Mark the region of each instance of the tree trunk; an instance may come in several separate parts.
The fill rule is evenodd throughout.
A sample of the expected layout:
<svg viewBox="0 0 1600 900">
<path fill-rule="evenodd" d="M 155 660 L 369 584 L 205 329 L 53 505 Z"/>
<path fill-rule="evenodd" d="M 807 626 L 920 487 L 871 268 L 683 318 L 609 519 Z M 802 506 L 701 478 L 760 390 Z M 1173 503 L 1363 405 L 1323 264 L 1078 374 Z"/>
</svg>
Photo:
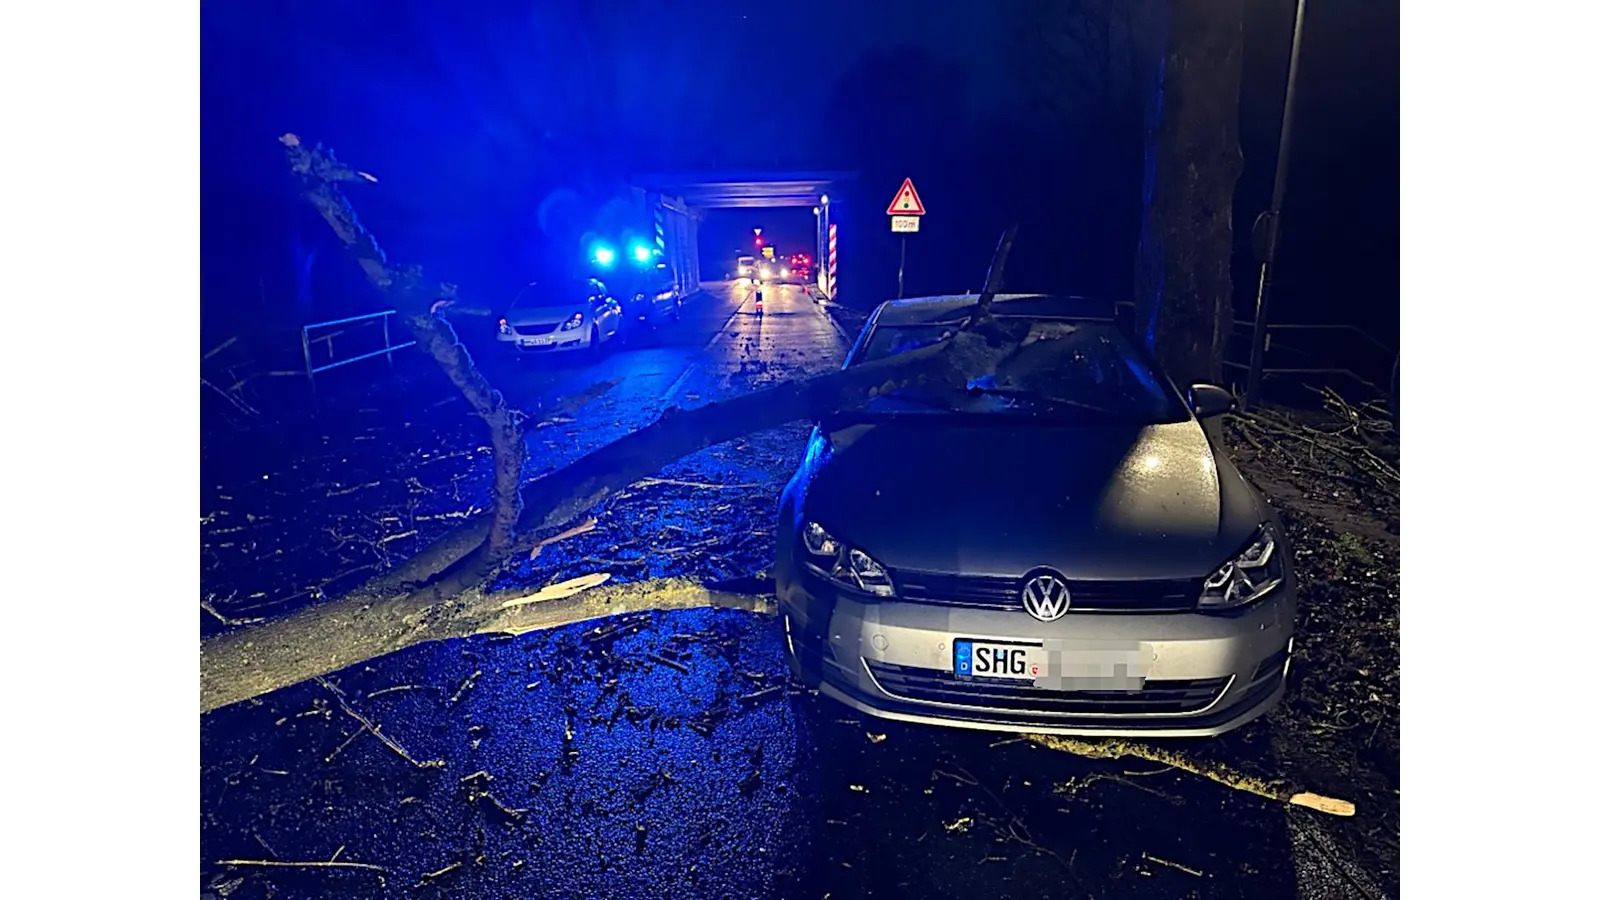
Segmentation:
<svg viewBox="0 0 1600 900">
<path fill-rule="evenodd" d="M 1147 343 L 1177 383 L 1221 379 L 1223 354 L 1233 318 L 1231 270 L 1233 194 L 1243 165 L 1238 136 L 1238 107 L 1241 73 L 1243 0 L 1172 0 L 1168 46 L 1157 77 L 1146 136 L 1145 211 L 1135 273 L 1135 289 L 1140 329 Z"/>
</svg>

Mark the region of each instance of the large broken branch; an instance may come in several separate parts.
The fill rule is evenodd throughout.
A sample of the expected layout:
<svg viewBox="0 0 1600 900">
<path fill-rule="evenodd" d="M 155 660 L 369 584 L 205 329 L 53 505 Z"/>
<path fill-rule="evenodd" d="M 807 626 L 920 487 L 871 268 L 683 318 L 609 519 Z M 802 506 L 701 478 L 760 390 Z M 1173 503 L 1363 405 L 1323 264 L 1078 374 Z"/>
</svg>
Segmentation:
<svg viewBox="0 0 1600 900">
<path fill-rule="evenodd" d="M 509 551 L 518 513 L 518 492 L 526 451 L 522 436 L 522 417 L 484 377 L 448 322 L 439 312 L 441 299 L 454 300 L 454 287 L 446 285 L 429 287 L 422 284 L 420 269 L 395 267 L 388 259 L 373 235 L 363 226 L 337 185 L 342 182 L 376 181 L 371 176 L 344 165 L 323 147 L 307 148 L 294 133 L 280 137 L 292 172 L 297 176 L 302 193 L 332 229 L 374 286 L 385 292 L 422 350 L 430 355 L 488 426 L 494 464 L 494 505 L 486 536 L 487 546 L 502 556 Z"/>
<path fill-rule="evenodd" d="M 1020 339 L 1014 323 L 994 320 L 931 347 L 687 411 L 670 409 L 659 420 L 529 484 L 523 493 L 522 527 L 526 540 L 535 542 L 563 527 L 614 492 L 697 450 L 793 421 L 812 419 L 859 404 L 881 392 L 911 385 L 963 384 L 971 375 L 991 370 L 1014 350 Z M 606 609 L 612 601 L 589 599 L 628 596 L 629 586 L 596 588 L 553 607 L 543 603 L 505 610 L 478 590 L 490 553 L 483 549 L 477 564 L 463 565 L 425 588 L 386 597 L 362 590 L 284 618 L 210 638 L 202 644 L 201 675 L 202 712 L 286 686 L 418 643 L 499 630 L 517 631 L 530 621 L 551 628 L 571 622 L 547 611 L 598 603 Z M 670 597 L 652 588 L 649 602 L 611 609 L 616 612 L 669 607 Z M 704 588 L 679 585 L 675 591 L 703 592 Z"/>
<path fill-rule="evenodd" d="M 964 385 L 969 377 L 991 371 L 1019 346 L 1022 335 L 1015 325 L 979 316 L 939 345 L 688 411 L 671 408 L 658 421 L 518 490 L 524 453 L 518 415 L 484 379 L 446 321 L 436 315 L 438 291 L 423 290 L 418 270 L 393 267 L 337 187 L 340 182 L 372 179 L 343 165 L 321 148 L 307 150 L 293 134 L 281 139 L 305 194 L 376 286 L 387 292 L 424 349 L 431 354 L 490 427 L 495 454 L 495 510 L 480 540 L 472 528 L 452 534 L 443 552 L 425 550 L 426 566 L 441 575 L 417 590 L 398 590 L 395 578 L 285 618 L 210 639 L 202 644 L 201 712 L 319 676 L 421 642 L 491 631 L 521 631 L 558 626 L 591 617 L 642 608 L 670 608 L 713 603 L 711 591 L 688 584 L 652 589 L 624 586 L 522 605 L 483 594 L 481 587 L 512 548 L 515 531 L 525 531 L 524 542 L 537 546 L 613 492 L 691 453 L 741 436 L 855 406 L 883 392 L 916 385 Z M 1006 234 L 991 271 L 986 298 L 997 289 L 1012 231 Z M 649 599 L 640 606 L 612 601 L 643 591 Z"/>
<path fill-rule="evenodd" d="M 203 713 L 424 642 L 482 634 L 517 634 L 550 629 L 629 612 L 720 607 L 765 613 L 773 610 L 769 597 L 723 592 L 682 577 L 606 585 L 556 599 L 520 603 L 531 591 L 490 593 L 471 590 L 440 606 L 415 594 L 367 607 L 334 601 L 268 624 L 213 638 L 202 645 L 201 709 Z"/>
</svg>

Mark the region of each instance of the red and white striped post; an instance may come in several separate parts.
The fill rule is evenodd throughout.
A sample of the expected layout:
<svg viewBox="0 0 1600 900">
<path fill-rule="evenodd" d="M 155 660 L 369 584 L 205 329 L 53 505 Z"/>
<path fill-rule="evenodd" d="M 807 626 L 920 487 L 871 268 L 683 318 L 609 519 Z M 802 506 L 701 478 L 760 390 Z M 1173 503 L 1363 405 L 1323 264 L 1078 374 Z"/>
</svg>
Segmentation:
<svg viewBox="0 0 1600 900">
<path fill-rule="evenodd" d="M 828 275 L 827 293 L 830 300 L 838 298 L 837 282 L 837 225 L 831 222 L 828 226 L 828 257 L 827 261 Z"/>
</svg>

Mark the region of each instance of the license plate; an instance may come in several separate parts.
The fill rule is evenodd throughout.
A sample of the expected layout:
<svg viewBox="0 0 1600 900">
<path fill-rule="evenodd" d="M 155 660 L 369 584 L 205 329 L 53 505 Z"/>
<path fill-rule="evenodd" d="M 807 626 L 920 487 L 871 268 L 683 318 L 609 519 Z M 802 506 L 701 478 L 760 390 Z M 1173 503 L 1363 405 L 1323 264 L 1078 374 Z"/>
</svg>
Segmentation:
<svg viewBox="0 0 1600 900">
<path fill-rule="evenodd" d="M 522 339 L 522 346 L 527 347 L 535 347 L 544 346 L 555 342 L 557 336 L 547 336 L 528 338 Z"/>
<path fill-rule="evenodd" d="M 1034 645 L 984 642 L 962 639 L 955 641 L 954 673 L 958 675 L 1032 680 L 1044 674 L 1045 661 L 1042 647 Z"/>
<path fill-rule="evenodd" d="M 972 639 L 958 639 L 953 642 L 954 653 L 953 670 L 957 677 L 1025 680 L 1040 688 L 1059 690 L 1140 690 L 1153 662 L 1153 654 L 1149 648 L 1136 643 L 1118 643 L 1065 639 L 1051 639 L 1038 643 L 979 641 Z"/>
</svg>

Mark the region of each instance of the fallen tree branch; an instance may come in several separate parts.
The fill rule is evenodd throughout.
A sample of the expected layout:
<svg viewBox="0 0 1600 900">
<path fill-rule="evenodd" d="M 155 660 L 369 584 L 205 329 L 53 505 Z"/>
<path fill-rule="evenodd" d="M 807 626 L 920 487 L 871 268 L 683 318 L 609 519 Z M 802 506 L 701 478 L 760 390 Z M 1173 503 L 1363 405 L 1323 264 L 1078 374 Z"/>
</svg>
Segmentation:
<svg viewBox="0 0 1600 900">
<path fill-rule="evenodd" d="M 518 530 L 534 542 L 567 529 L 568 524 L 613 493 L 683 457 L 713 445 L 798 420 L 814 419 L 861 403 L 885 391 L 911 385 L 964 385 L 971 375 L 993 370 L 1019 346 L 1021 334 L 1017 324 L 993 319 L 982 326 L 958 332 L 943 342 L 897 356 L 684 411 L 669 408 L 656 422 L 600 448 L 564 468 L 531 482 L 523 491 Z M 342 599 L 312 606 L 288 617 L 212 637 L 202 643 L 202 712 L 426 641 L 465 636 L 488 629 L 479 587 L 494 569 L 495 553 L 486 543 L 470 559 L 424 589 L 385 597 L 363 588 Z"/>
<path fill-rule="evenodd" d="M 1353 816 L 1356 808 L 1351 802 L 1295 789 L 1282 779 L 1267 779 L 1247 774 L 1220 762 L 1199 759 L 1161 746 L 1121 740 L 1085 740 L 1054 735 L 1030 734 L 1027 738 L 1040 746 L 1085 757 L 1104 760 L 1134 757 L 1170 766 L 1213 781 L 1228 787 L 1282 803 L 1304 807 L 1332 815 Z"/>
<path fill-rule="evenodd" d="M 994 320 L 955 334 L 944 342 L 893 357 L 684 411 L 669 409 L 656 422 L 600 448 L 564 468 L 531 482 L 524 490 L 518 530 L 534 542 L 567 529 L 568 524 L 613 493 L 691 453 L 748 434 L 857 405 L 882 392 L 906 386 L 964 385 L 970 375 L 992 370 L 1015 351 L 1022 335 L 1016 323 Z M 425 589 L 385 597 L 364 589 L 284 618 L 212 637 L 201 644 L 202 713 L 422 642 L 497 630 L 500 621 L 515 634 L 520 622 L 483 609 L 486 599 L 478 590 L 493 568 L 495 552 L 485 543 L 470 564 L 460 565 Z M 708 605 L 711 593 L 701 586 L 678 586 L 677 594 L 698 598 L 690 606 Z M 525 607 L 531 611 L 551 608 L 543 603 Z M 659 608 L 647 602 L 628 609 Z M 555 627 L 568 622 L 556 621 L 538 627 Z"/>
<path fill-rule="evenodd" d="M 377 181 L 371 176 L 347 167 L 322 147 L 308 148 L 292 133 L 280 137 L 291 171 L 298 177 L 303 195 L 324 219 L 375 287 L 384 291 L 424 352 L 431 356 L 488 426 L 493 453 L 495 502 L 488 530 L 487 545 L 502 556 L 509 551 L 519 510 L 517 492 L 527 451 L 522 436 L 522 413 L 510 407 L 502 394 L 488 383 L 436 304 L 441 298 L 454 300 L 454 286 L 423 287 L 419 268 L 401 268 L 391 264 L 373 235 L 362 225 L 337 185 L 344 181 Z"/>
<path fill-rule="evenodd" d="M 521 634 L 590 621 L 631 612 L 717 607 L 766 614 L 776 612 L 773 597 L 717 591 L 685 577 L 598 586 L 571 596 L 502 608 L 504 601 L 524 598 L 525 592 L 468 592 L 441 607 L 413 596 L 362 610 L 334 602 L 250 630 L 246 629 L 202 644 L 201 713 L 330 673 L 351 664 L 429 641 L 480 634 Z M 341 706 L 388 743 L 388 736 L 341 701 Z M 247 640 L 248 633 L 270 631 L 269 640 Z"/>
<path fill-rule="evenodd" d="M 514 634 L 623 611 L 715 605 L 712 591 L 689 581 L 639 597 L 637 587 L 603 593 L 597 588 L 569 598 L 502 609 L 481 591 L 512 545 L 498 546 L 494 534 L 517 532 L 534 546 L 569 529 L 571 523 L 608 496 L 692 453 L 753 433 L 855 407 L 887 391 L 905 388 L 964 388 L 971 377 L 992 372 L 1020 350 L 1028 325 L 976 314 L 940 342 L 898 355 L 687 410 L 670 407 L 652 424 L 598 448 L 569 465 L 530 482 L 520 490 L 520 514 L 511 528 L 500 521 L 506 507 L 499 503 L 486 540 L 424 588 L 395 594 L 393 578 L 281 619 L 206 639 L 201 648 L 201 712 L 214 709 L 422 642 L 496 631 Z M 393 278 L 379 248 L 358 224 L 345 201 L 326 178 L 307 192 L 320 207 L 337 207 L 325 215 L 375 280 Z M 991 297 L 1000 282 L 1013 228 L 1003 237 L 984 292 Z M 301 160 L 308 168 L 332 162 L 319 154 Z M 622 608 L 605 611 L 612 598 L 626 598 Z M 458 533 L 452 548 L 467 546 Z"/>
</svg>

